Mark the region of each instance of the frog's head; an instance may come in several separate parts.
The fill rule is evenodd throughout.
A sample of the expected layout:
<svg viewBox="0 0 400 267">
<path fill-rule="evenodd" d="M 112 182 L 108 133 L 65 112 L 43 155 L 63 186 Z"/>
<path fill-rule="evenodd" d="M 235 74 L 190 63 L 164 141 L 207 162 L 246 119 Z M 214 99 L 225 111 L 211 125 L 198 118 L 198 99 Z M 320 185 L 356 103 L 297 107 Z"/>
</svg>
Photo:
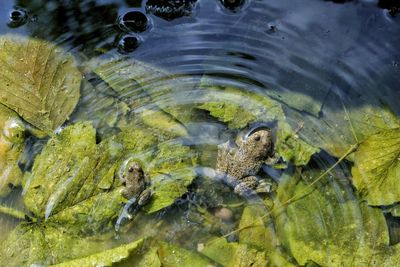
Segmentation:
<svg viewBox="0 0 400 267">
<path fill-rule="evenodd" d="M 255 159 L 261 159 L 266 158 L 272 154 L 273 150 L 273 138 L 272 131 L 268 126 L 260 125 L 252 128 L 248 131 L 238 140 L 238 144 L 241 148 L 243 152 L 249 155 Z"/>
</svg>

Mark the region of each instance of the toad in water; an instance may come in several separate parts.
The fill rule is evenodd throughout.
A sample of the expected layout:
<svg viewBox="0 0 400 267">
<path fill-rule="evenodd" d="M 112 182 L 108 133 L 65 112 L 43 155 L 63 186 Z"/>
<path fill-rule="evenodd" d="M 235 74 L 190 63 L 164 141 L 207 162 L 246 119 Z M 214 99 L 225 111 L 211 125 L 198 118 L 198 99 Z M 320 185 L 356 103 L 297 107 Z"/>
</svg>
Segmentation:
<svg viewBox="0 0 400 267">
<path fill-rule="evenodd" d="M 126 187 L 122 190 L 122 194 L 125 198 L 129 199 L 136 198 L 138 206 L 142 206 L 148 203 L 151 196 L 151 192 L 150 188 L 147 188 L 148 184 L 147 179 L 139 163 L 135 161 L 130 161 L 127 165 L 126 169 L 123 175 L 122 180 Z"/>
<path fill-rule="evenodd" d="M 263 164 L 270 159 L 274 157 L 274 150 L 271 129 L 264 127 L 259 127 L 251 130 L 245 135 L 238 135 L 234 144 L 230 141 L 227 142 L 218 146 L 218 154 L 216 168 L 217 174 L 219 177 L 223 177 L 226 182 L 234 187 L 234 191 L 240 195 L 262 192 L 268 192 L 269 185 L 266 184 L 264 180 L 260 180 L 255 176 L 260 170 Z"/>
</svg>

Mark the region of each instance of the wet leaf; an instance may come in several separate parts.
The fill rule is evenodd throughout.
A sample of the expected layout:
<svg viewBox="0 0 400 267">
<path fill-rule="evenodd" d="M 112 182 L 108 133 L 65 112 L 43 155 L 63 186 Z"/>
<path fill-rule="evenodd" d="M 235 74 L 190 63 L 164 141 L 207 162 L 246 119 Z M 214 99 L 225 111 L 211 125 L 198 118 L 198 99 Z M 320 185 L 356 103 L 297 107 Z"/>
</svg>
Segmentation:
<svg viewBox="0 0 400 267">
<path fill-rule="evenodd" d="M 218 239 L 209 241 L 205 246 L 201 253 L 223 266 L 247 267 L 254 266 L 266 266 L 268 261 L 267 257 L 265 252 L 254 249 L 245 244 L 241 244 L 233 242 L 228 242 L 223 238 L 218 238 Z"/>
<path fill-rule="evenodd" d="M 91 121 L 97 132 L 102 137 L 107 136 L 117 125 L 128 114 L 130 110 L 127 104 L 119 99 L 110 92 L 111 89 L 104 83 L 94 84 L 85 79 L 82 83 L 81 93 L 81 97 L 76 109 L 72 115 L 71 113 L 71 122 L 87 121 Z"/>
<path fill-rule="evenodd" d="M 326 98 L 319 116 L 314 116 L 310 114 L 299 112 L 292 108 L 285 107 L 285 113 L 287 118 L 287 122 L 293 127 L 297 127 L 298 123 L 302 122 L 302 126 L 297 135 L 308 143 L 325 150 L 330 154 L 338 158 L 344 155 L 349 148 L 356 143 L 360 143 L 370 136 L 383 131 L 400 127 L 400 119 L 384 106 L 379 103 L 372 104 L 373 101 L 366 101 L 362 99 L 346 98 L 330 93 Z"/>
<path fill-rule="evenodd" d="M 73 259 L 77 257 L 84 257 L 106 249 L 110 246 L 110 242 L 105 242 L 100 239 L 83 238 L 79 236 L 65 233 L 59 226 L 47 224 L 35 224 L 21 223 L 11 232 L 6 240 L 2 244 L 0 248 L 0 256 L 2 263 L 7 262 L 7 266 L 31 266 L 32 264 L 43 265 L 49 265 Z"/>
<path fill-rule="evenodd" d="M 301 266 L 311 260 L 321 266 L 395 266 L 399 264 L 400 246 L 389 246 L 389 236 L 385 219 L 381 210 L 367 206 L 365 202 L 360 202 L 349 184 L 344 183 L 344 180 L 336 179 L 342 175 L 332 170 L 332 178 L 308 188 L 304 180 L 312 180 L 319 174 L 315 172 L 306 172 L 302 174 L 302 180 L 299 179 L 299 173 L 293 176 L 287 175 L 278 187 L 278 203 L 285 203 L 294 196 L 297 197 L 283 210 L 276 209 L 274 215 L 276 222 L 277 232 L 283 244 Z"/>
<path fill-rule="evenodd" d="M 353 179 L 353 183 L 370 205 L 375 205 L 379 206 L 395 204 L 400 201 L 400 189 L 398 185 L 400 174 L 400 127 L 394 129 L 385 131 L 369 137 L 360 145 L 354 155 L 354 166 L 352 169 Z"/>
<path fill-rule="evenodd" d="M 88 234 L 109 228 L 118 215 L 119 211 L 126 200 L 120 195 L 119 191 L 122 187 L 118 180 L 114 179 L 115 166 L 122 160 L 123 152 L 123 146 L 112 138 L 96 145 L 95 131 L 90 123 L 82 122 L 65 128 L 60 134 L 51 138 L 41 152 L 35 159 L 31 173 L 26 173 L 24 178 L 25 182 L 24 189 L 24 201 L 27 208 L 38 218 L 44 218 L 50 222 L 54 222 L 65 225 L 71 230 Z M 113 170 L 110 177 L 109 169 Z"/>
<path fill-rule="evenodd" d="M 12 187 L 20 185 L 23 175 L 18 165 L 18 162 L 24 148 L 24 134 L 25 128 L 22 121 L 15 112 L 0 104 L 0 197 L 5 197 L 10 192 Z"/>
<path fill-rule="evenodd" d="M 67 260 L 93 255 L 83 261 L 97 259 L 102 260 L 103 254 L 91 255 L 103 251 L 105 247 L 98 247 L 89 242 L 89 236 L 97 236 L 106 231 L 114 228 L 114 224 L 123 206 L 128 200 L 123 197 L 121 193 L 123 186 L 119 178 L 125 162 L 131 159 L 136 159 L 143 162 L 143 168 L 153 181 L 154 196 L 148 208 L 148 212 L 154 212 L 170 205 L 186 191 L 194 176 L 193 165 L 197 155 L 187 147 L 175 142 L 166 142 L 157 144 L 157 138 L 140 129 L 121 129 L 121 133 L 106 139 L 96 145 L 96 132 L 89 122 L 81 122 L 67 127 L 58 134 L 53 136 L 44 147 L 42 151 L 36 158 L 31 173 L 27 173 L 24 180 L 24 201 L 26 206 L 35 216 L 38 222 L 28 224 L 21 223 L 0 249 L 7 257 L 14 258 L 17 267 L 21 263 L 36 263 L 52 264 Z M 15 252 L 8 249 L 9 244 L 18 239 L 24 240 L 18 248 L 14 246 Z M 78 251 L 65 255 L 70 250 L 76 249 L 68 247 L 75 239 L 79 239 L 77 245 Z M 19 251 L 23 251 L 21 259 L 15 255 Z M 158 179 L 159 175 L 168 177 L 168 179 Z M 82 260 L 77 260 L 76 264 L 80 264 Z M 90 246 L 97 247 L 90 250 Z"/>
<path fill-rule="evenodd" d="M 158 248 L 155 246 L 144 246 L 139 250 L 135 251 L 127 260 L 118 264 L 114 264 L 113 266 L 120 267 L 128 267 L 132 266 L 141 267 L 161 267 L 161 263 L 158 254 Z"/>
<path fill-rule="evenodd" d="M 197 107 L 209 111 L 212 116 L 227 124 L 230 128 L 239 129 L 243 128 L 252 123 L 259 122 L 273 123 L 277 121 L 277 132 L 275 148 L 281 157 L 286 161 L 291 161 L 296 165 L 303 165 L 307 164 L 312 155 L 320 150 L 310 145 L 298 137 L 296 133 L 286 121 L 285 115 L 281 105 L 264 94 L 240 90 L 236 88 L 219 86 L 219 87 L 207 85 L 207 80 L 205 79 L 202 84 L 203 90 L 203 97 L 198 101 L 202 103 Z"/>
<path fill-rule="evenodd" d="M 158 152 L 156 156 L 149 164 L 146 168 L 151 179 L 154 193 L 151 201 L 145 208 L 148 213 L 151 213 L 157 211 L 170 205 L 178 198 L 182 196 L 187 190 L 187 186 L 191 184 L 196 174 L 194 168 L 198 154 L 188 147 L 179 144 L 172 141 L 160 143 L 158 146 Z"/>
<path fill-rule="evenodd" d="M 150 203 L 145 207 L 148 212 L 155 212 L 172 204 L 175 200 L 187 191 L 186 187 L 190 184 L 195 176 L 194 166 L 197 155 L 190 148 L 173 141 L 157 144 L 157 138 L 140 129 L 123 128 L 121 133 L 104 140 L 96 145 L 96 132 L 89 122 L 82 122 L 67 127 L 59 134 L 50 139 L 40 154 L 36 158 L 31 173 L 25 173 L 24 201 L 27 208 L 39 218 L 44 218 L 49 222 L 61 224 L 70 231 L 91 234 L 112 228 L 112 223 L 116 220 L 123 205 L 127 201 L 120 193 L 123 187 L 122 182 L 119 178 L 124 167 L 124 162 L 133 159 L 139 161 L 151 180 L 153 195 Z"/>
<path fill-rule="evenodd" d="M 201 267 L 212 266 L 216 266 L 212 262 L 202 255 L 192 251 L 181 248 L 181 247 L 163 242 L 159 242 L 159 246 L 158 253 L 162 266 L 169 267 L 182 266 Z"/>
<path fill-rule="evenodd" d="M 149 126 L 164 132 L 167 136 L 176 137 L 184 137 L 189 135 L 185 127 L 176 120 L 169 114 L 159 109 L 154 110 L 146 109 L 141 112 L 140 115 L 142 120 L 145 125 Z"/>
<path fill-rule="evenodd" d="M 88 66 L 89 70 L 94 72 L 108 84 L 114 91 L 131 109 L 147 126 L 152 127 L 168 135 L 177 136 L 187 135 L 186 130 L 181 123 L 190 122 L 194 107 L 190 104 L 195 96 L 192 96 L 194 83 L 190 77 L 180 77 L 140 61 L 124 58 L 119 59 L 105 60 L 96 60 L 89 62 Z"/>
<path fill-rule="evenodd" d="M 0 36 L 0 55 L 1 69 L 0 82 L 1 86 L 0 95 L 0 103 L 8 107 L 17 113 L 25 120 L 44 133 L 51 133 L 63 123 L 73 111 L 78 101 L 80 93 L 79 92 L 82 74 L 77 69 L 73 57 L 54 45 L 45 41 L 13 35 Z"/>
<path fill-rule="evenodd" d="M 114 266 L 114 264 L 119 263 L 130 256 L 134 252 L 141 249 L 144 239 L 140 239 L 131 243 L 114 248 L 107 250 L 82 258 L 76 259 L 58 264 L 53 266 L 62 267 L 72 267 L 77 266 L 75 267 L 85 266 L 89 267 L 92 266 L 96 267 L 97 266 Z"/>
<path fill-rule="evenodd" d="M 238 228 L 241 229 L 238 234 L 239 239 L 239 243 L 244 244 L 250 245 L 257 248 L 257 249 L 272 252 L 277 250 L 278 242 L 274 229 L 272 224 L 268 225 L 267 221 L 271 222 L 265 215 L 269 212 L 264 205 L 249 205 L 244 208 L 239 224 Z"/>
</svg>

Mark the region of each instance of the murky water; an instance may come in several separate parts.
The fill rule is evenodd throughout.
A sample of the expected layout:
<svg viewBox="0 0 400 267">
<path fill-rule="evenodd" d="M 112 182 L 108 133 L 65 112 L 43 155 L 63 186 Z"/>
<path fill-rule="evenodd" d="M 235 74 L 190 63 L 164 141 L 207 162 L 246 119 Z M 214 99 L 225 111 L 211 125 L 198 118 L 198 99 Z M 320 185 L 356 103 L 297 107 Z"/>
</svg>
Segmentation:
<svg viewBox="0 0 400 267">
<path fill-rule="evenodd" d="M 74 55 L 85 75 L 81 91 L 83 96 L 67 124 L 90 119 L 97 129 L 97 143 L 116 133 L 121 125 L 134 128 L 135 124 L 112 122 L 157 107 L 173 117 L 188 133 L 186 137 L 172 135 L 173 140 L 189 146 L 200 153 L 198 164 L 195 168 L 197 175 L 184 194 L 172 205 L 150 215 L 140 212 L 116 234 L 105 242 L 109 248 L 115 243 L 125 243 L 146 236 L 178 245 L 193 251 L 202 251 L 202 246 L 215 237 L 226 236 L 228 241 L 244 243 L 244 239 L 234 231 L 243 225 L 243 209 L 255 205 L 259 214 L 252 217 L 264 220 L 270 212 L 275 220 L 265 222 L 265 228 L 270 229 L 269 238 L 262 250 L 271 251 L 272 246 L 289 263 L 303 265 L 301 251 L 294 245 L 303 235 L 289 229 L 295 221 L 310 237 L 300 241 L 309 244 L 321 240 L 320 250 L 327 254 L 334 267 L 338 265 L 336 254 L 351 257 L 329 245 L 334 230 L 349 239 L 340 244 L 352 243 L 350 239 L 364 232 L 379 236 L 379 231 L 368 223 L 377 211 L 357 204 L 361 197 L 351 181 L 352 156 L 346 152 L 368 134 L 378 117 L 392 129 L 390 117 L 400 117 L 400 14 L 378 7 L 378 1 L 348 1 L 343 4 L 320 0 L 232 1 L 203 0 L 195 1 L 175 1 L 173 12 L 166 13 L 159 7 L 164 1 L 124 1 L 17 1 L 3 0 L 0 9 L 0 34 L 21 34 L 53 42 Z M 282 168 L 264 168 L 262 173 L 272 185 L 272 192 L 262 196 L 244 197 L 234 194 L 232 188 L 213 177 L 217 156 L 217 145 L 233 139 L 244 126 L 229 127 L 214 116 L 212 110 L 205 108 L 193 111 L 193 107 L 203 104 L 203 95 L 211 89 L 215 91 L 206 99 L 216 102 L 214 95 L 228 103 L 236 103 L 242 112 L 255 112 L 259 96 L 272 100 L 271 110 L 279 106 L 286 121 L 296 137 L 321 150 L 315 153 L 308 164 L 284 163 Z M 295 199 L 275 191 L 288 176 L 301 176 L 302 184 L 309 184 L 327 170 L 328 172 L 317 185 L 320 195 L 289 210 L 288 221 L 279 218 L 279 209 L 272 208 L 281 202 L 286 205 Z M 144 66 L 136 78 L 120 82 L 125 65 L 135 64 L 136 59 L 162 71 L 149 71 Z M 39 153 L 45 142 L 31 136 L 22 171 L 31 171 L 33 156 Z M 390 234 L 390 244 L 395 245 L 399 239 L 400 219 L 387 212 L 385 216 Z M 88 63 L 121 57 L 124 61 L 108 68 L 103 75 L 88 68 Z M 146 15 L 144 25 L 117 25 L 129 11 L 139 11 Z M 0 240 L 4 240 L 19 221 L 0 214 L 1 233 Z M 10 28 L 10 13 L 17 7 L 27 12 L 26 22 Z M 16 189 L 11 197 L 2 199 L 3 205 L 23 209 L 20 190 Z M 272 116 L 270 125 L 276 128 L 282 118 L 267 109 L 264 118 Z M 304 226 L 311 217 L 313 226 L 322 225 L 315 233 Z M 322 265 L 326 259 L 310 256 L 309 260 Z M 311 215 L 306 218 L 302 212 L 310 208 Z M 124 105 L 128 105 L 131 112 L 124 112 Z M 230 119 L 242 116 L 240 111 Z M 347 158 L 335 165 L 343 155 Z M 356 242 L 368 242 L 358 238 Z M 259 249 L 258 244 L 249 244 Z"/>
</svg>

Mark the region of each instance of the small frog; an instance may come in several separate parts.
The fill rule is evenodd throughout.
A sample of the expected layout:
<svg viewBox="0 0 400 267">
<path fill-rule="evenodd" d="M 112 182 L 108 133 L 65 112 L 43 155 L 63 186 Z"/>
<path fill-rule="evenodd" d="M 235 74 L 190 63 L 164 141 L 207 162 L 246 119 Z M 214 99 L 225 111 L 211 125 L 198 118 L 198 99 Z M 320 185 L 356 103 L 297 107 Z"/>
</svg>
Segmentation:
<svg viewBox="0 0 400 267">
<path fill-rule="evenodd" d="M 256 127 L 244 134 L 239 134 L 236 139 L 234 144 L 230 141 L 227 142 L 218 146 L 218 154 L 216 166 L 216 172 L 219 177 L 223 177 L 226 182 L 234 187 L 234 191 L 240 195 L 263 192 L 269 192 L 270 188 L 270 184 L 263 180 L 259 180 L 255 175 L 259 172 L 262 166 L 265 162 L 269 162 L 276 157 L 272 137 L 272 130 L 266 127 Z"/>
<path fill-rule="evenodd" d="M 123 181 L 126 187 L 122 190 L 122 194 L 126 199 L 131 199 L 135 198 L 137 201 L 137 205 L 140 206 L 147 204 L 151 197 L 151 192 L 150 188 L 147 188 L 149 183 L 147 178 L 143 171 L 143 170 L 139 163 L 135 161 L 130 161 L 127 165 L 126 169 L 122 177 L 122 181 Z"/>
</svg>

